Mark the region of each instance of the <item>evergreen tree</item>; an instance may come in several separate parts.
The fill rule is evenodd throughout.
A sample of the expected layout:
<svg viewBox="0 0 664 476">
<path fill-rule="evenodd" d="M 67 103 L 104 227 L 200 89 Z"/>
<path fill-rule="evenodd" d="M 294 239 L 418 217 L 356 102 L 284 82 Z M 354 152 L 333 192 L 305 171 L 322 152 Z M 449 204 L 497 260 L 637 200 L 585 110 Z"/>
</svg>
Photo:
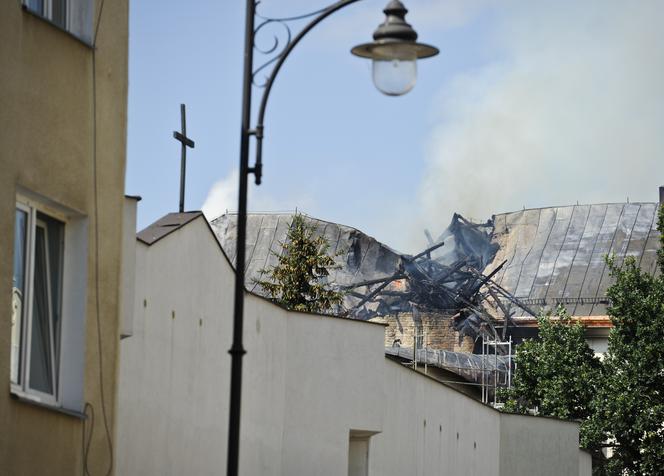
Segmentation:
<svg viewBox="0 0 664 476">
<path fill-rule="evenodd" d="M 315 237 L 315 227 L 306 223 L 302 215 L 295 213 L 288 233 L 286 241 L 280 244 L 282 248 L 281 254 L 272 252 L 278 259 L 278 264 L 270 269 L 264 269 L 260 272 L 268 276 L 269 280 L 253 280 L 256 284 L 260 285 L 273 300 L 289 309 L 308 312 L 323 312 L 331 310 L 333 306 L 342 303 L 343 293 L 328 288 L 323 281 L 329 274 L 329 270 L 338 268 L 334 262 L 334 258 L 328 255 L 329 244 L 325 238 L 321 236 Z"/>
</svg>

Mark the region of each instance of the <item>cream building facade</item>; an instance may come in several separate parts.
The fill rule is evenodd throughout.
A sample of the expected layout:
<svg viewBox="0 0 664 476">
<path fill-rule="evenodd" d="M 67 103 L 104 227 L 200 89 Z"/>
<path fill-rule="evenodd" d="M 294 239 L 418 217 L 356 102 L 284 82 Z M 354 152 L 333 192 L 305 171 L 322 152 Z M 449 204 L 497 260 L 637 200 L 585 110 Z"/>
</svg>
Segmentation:
<svg viewBox="0 0 664 476">
<path fill-rule="evenodd" d="M 90 0 L 7 0 L 0 2 L 0 243 L 0 384 L 0 473 L 11 475 L 84 475 L 84 466 L 93 474 L 105 474 L 112 464 L 111 448 L 114 442 L 122 262 L 122 248 L 127 101 L 128 1 Z"/>
<path fill-rule="evenodd" d="M 578 449 L 578 424 L 547 418 L 504 414 L 385 356 L 383 324 L 287 311 L 263 298 L 246 293 L 244 335 L 245 344 L 240 459 L 241 475 L 315 476 L 420 475 L 591 475 L 590 456 Z M 226 461 L 228 406 L 234 272 L 202 213 L 169 214 L 137 235 L 134 315 L 126 315 L 121 346 L 118 421 L 117 471 L 123 475 L 203 475 L 224 474 Z"/>
</svg>

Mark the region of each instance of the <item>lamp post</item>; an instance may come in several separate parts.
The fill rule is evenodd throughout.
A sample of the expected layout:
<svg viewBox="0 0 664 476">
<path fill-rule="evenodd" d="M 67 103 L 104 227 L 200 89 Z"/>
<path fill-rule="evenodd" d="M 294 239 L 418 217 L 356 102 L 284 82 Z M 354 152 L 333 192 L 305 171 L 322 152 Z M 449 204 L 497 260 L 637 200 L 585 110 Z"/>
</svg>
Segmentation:
<svg viewBox="0 0 664 476">
<path fill-rule="evenodd" d="M 235 289 L 234 298 L 233 335 L 231 350 L 231 370 L 227 467 L 227 476 L 238 475 L 242 369 L 242 357 L 246 352 L 243 346 L 243 322 L 248 176 L 254 174 L 256 185 L 260 185 L 262 174 L 262 145 L 265 111 L 272 86 L 283 64 L 293 49 L 307 33 L 327 17 L 358 0 L 340 0 L 314 13 L 288 18 L 260 18 L 259 26 L 255 26 L 257 0 L 247 0 L 245 28 L 242 109 L 237 227 Z M 407 10 L 399 0 L 391 0 L 384 10 L 386 18 L 373 34 L 374 42 L 357 46 L 351 50 L 354 55 L 371 59 L 373 63 L 373 78 L 375 86 L 382 92 L 391 96 L 402 95 L 411 90 L 416 80 L 416 60 L 436 55 L 438 48 L 416 42 L 418 33 L 404 20 Z M 287 34 L 287 41 L 281 49 L 277 38 L 271 48 L 259 52 L 274 56 L 254 70 L 253 52 L 256 47 L 255 38 L 260 31 L 272 24 L 278 24 L 284 27 Z M 264 87 L 255 128 L 251 126 L 252 89 L 254 85 Z M 312 18 L 293 38 L 287 23 Z M 254 165 L 249 167 L 249 149 L 251 136 L 256 139 L 256 156 Z M 271 65 L 272 68 L 264 83 L 256 85 L 256 75 Z"/>
</svg>

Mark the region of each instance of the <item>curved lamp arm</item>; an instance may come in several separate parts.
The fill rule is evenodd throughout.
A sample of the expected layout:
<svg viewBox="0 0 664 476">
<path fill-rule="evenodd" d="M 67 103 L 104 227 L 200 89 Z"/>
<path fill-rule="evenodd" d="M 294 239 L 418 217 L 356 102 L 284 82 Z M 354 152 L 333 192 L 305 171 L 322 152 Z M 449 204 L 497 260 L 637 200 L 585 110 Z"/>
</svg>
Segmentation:
<svg viewBox="0 0 664 476">
<path fill-rule="evenodd" d="M 262 145 L 264 125 L 264 118 L 268 100 L 275 80 L 282 66 L 289 55 L 301 40 L 308 33 L 323 20 L 332 14 L 341 9 L 360 0 L 340 0 L 322 9 L 307 15 L 295 17 L 276 19 L 264 18 L 265 21 L 256 28 L 253 33 L 253 39 L 260 29 L 268 23 L 277 22 L 283 24 L 288 21 L 299 20 L 311 16 L 316 15 L 294 38 L 290 39 L 290 33 L 288 43 L 280 54 L 257 69 L 252 73 L 252 78 L 268 65 L 274 62 L 275 64 L 264 84 L 264 89 L 259 108 L 257 119 L 257 124 L 255 129 L 247 131 L 247 133 L 256 137 L 256 161 L 254 166 L 247 169 L 247 173 L 254 173 L 256 186 L 261 184 L 262 170 Z M 277 42 L 275 39 L 275 44 L 267 53 L 272 52 L 277 48 Z M 288 32 L 290 32 L 286 26 Z"/>
<path fill-rule="evenodd" d="M 262 153 L 263 121 L 268 98 L 274 81 L 284 62 L 293 49 L 308 32 L 324 19 L 338 10 L 360 0 L 340 0 L 323 9 L 304 16 L 279 19 L 265 19 L 258 27 L 254 28 L 257 0 L 248 0 L 245 21 L 245 30 L 240 158 L 235 270 L 234 304 L 232 345 L 229 351 L 231 355 L 227 466 L 227 476 L 237 476 L 239 460 L 240 426 L 242 382 L 242 358 L 246 351 L 243 346 L 243 318 L 245 283 L 245 270 L 248 174 L 253 172 L 257 186 L 261 183 L 262 167 Z M 257 69 L 253 71 L 253 51 L 256 47 L 255 42 L 256 33 L 269 23 L 279 23 L 285 26 L 288 33 L 288 41 L 282 52 Z M 256 74 L 272 63 L 276 63 L 267 79 L 259 110 L 257 127 L 251 130 L 251 106 L 252 86 Z M 316 15 L 292 40 L 286 22 L 310 17 Z M 249 167 L 249 139 L 253 134 L 257 140 L 257 158 L 254 167 Z M 259 50 L 266 54 L 272 53 L 278 49 L 278 39 L 268 50 Z"/>
<path fill-rule="evenodd" d="M 260 185 L 262 173 L 262 146 L 265 112 L 272 86 L 286 59 L 304 36 L 323 20 L 343 8 L 361 0 L 339 0 L 320 10 L 301 16 L 286 18 L 266 18 L 255 14 L 259 0 L 247 0 L 245 31 L 240 156 L 235 268 L 235 281 L 232 346 L 229 351 L 231 358 L 227 468 L 227 476 L 238 475 L 242 371 L 242 357 L 246 352 L 243 346 L 243 317 L 245 282 L 248 174 L 253 172 L 256 185 Z M 410 60 L 432 56 L 439 52 L 436 48 L 416 43 L 417 34 L 404 19 L 407 10 L 399 0 L 391 0 L 385 9 L 386 19 L 374 33 L 374 43 L 356 46 L 351 52 L 355 55 L 381 61 L 388 60 L 393 61 Z M 253 64 L 253 53 L 255 49 L 264 54 L 274 54 L 279 48 L 279 40 L 275 37 L 273 45 L 266 49 L 259 49 L 255 43 L 256 35 L 269 24 L 278 24 L 284 27 L 287 33 L 287 42 L 280 52 L 256 69 Z M 274 63 L 274 65 L 263 86 L 264 90 L 258 111 L 256 127 L 251 129 L 251 109 L 252 89 L 256 75 Z M 312 18 L 293 38 L 287 22 Z M 249 167 L 249 140 L 251 136 L 256 136 L 256 161 L 253 167 Z M 255 29 L 254 24 L 256 16 L 263 21 Z M 403 94 L 387 92 L 379 88 L 388 95 Z"/>
</svg>

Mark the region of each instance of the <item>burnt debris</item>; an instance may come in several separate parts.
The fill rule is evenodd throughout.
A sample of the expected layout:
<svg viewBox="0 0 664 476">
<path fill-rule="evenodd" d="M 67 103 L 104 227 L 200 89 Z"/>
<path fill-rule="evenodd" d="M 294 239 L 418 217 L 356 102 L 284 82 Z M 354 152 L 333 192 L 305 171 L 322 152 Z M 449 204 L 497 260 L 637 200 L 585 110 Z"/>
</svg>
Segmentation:
<svg viewBox="0 0 664 476">
<path fill-rule="evenodd" d="M 505 266 L 505 260 L 486 275 L 482 272 L 494 258 L 498 247 L 492 242 L 493 224 L 492 220 L 480 224 L 472 222 L 455 213 L 450 225 L 440 237 L 426 249 L 414 256 L 402 254 L 392 275 L 338 286 L 350 296 L 345 303 L 346 307 L 343 311 L 352 317 L 365 320 L 384 315 L 421 310 L 438 313 L 442 316 L 451 318 L 450 323 L 458 333 L 460 341 L 465 335 L 474 338 L 483 335 L 492 339 L 503 339 L 512 314 L 511 309 L 513 305 L 525 308 L 521 302 L 491 279 Z M 526 308 L 526 312 L 535 315 L 532 311 Z"/>
<path fill-rule="evenodd" d="M 415 255 L 401 254 L 354 228 L 309 217 L 304 217 L 330 245 L 330 254 L 334 256 L 338 269 L 331 270 L 326 284 L 345 292 L 343 303 L 332 311 L 336 314 L 363 320 L 419 311 L 437 313 L 458 332 L 460 340 L 465 336 L 476 338 L 482 335 L 491 338 L 502 338 L 515 308 L 521 313 L 533 314 L 527 307 L 492 279 L 505 265 L 490 266 L 496 259 L 498 245 L 493 241 L 494 219 L 475 224 L 456 213 L 446 230 L 436 239 L 427 231 L 428 248 Z M 249 214 L 248 221 L 246 285 L 249 290 L 260 293 L 261 289 L 255 285 L 255 279 L 261 279 L 261 271 L 275 264 L 292 219 L 292 214 Z M 235 261 L 235 247 L 236 215 L 228 214 L 215 219 L 211 224 L 225 252 L 231 261 Z"/>
</svg>

